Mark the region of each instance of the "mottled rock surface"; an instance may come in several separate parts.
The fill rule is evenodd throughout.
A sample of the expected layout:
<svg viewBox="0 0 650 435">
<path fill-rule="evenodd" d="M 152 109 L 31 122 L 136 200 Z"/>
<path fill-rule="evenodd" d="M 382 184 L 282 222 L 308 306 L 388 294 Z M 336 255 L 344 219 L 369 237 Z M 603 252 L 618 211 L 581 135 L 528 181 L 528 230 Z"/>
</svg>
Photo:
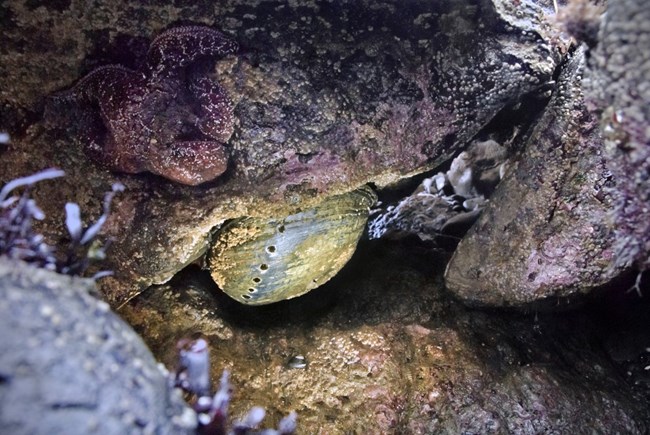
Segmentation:
<svg viewBox="0 0 650 435">
<path fill-rule="evenodd" d="M 490 240 L 470 234 L 449 267 L 447 282 L 460 298 L 475 304 L 517 305 L 585 292 L 607 281 L 632 263 L 643 266 L 648 250 L 648 164 L 647 9 L 641 0 L 614 0 L 592 57 L 589 96 L 583 102 L 580 83 L 581 57 L 564 64 L 568 46 L 554 25 L 552 0 L 356 1 L 186 1 L 108 2 L 7 0 L 0 4 L 0 72 L 6 83 L 0 90 L 0 130 L 11 132 L 12 142 L 0 145 L 0 183 L 54 165 L 69 173 L 62 182 L 40 186 L 34 195 L 49 216 L 42 228 L 53 244 L 66 245 L 62 204 L 75 200 L 85 212 L 100 214 L 102 194 L 117 180 L 129 189 L 117 201 L 104 235 L 115 238 L 108 265 L 117 275 L 104 281 L 103 294 L 116 307 L 152 283 L 163 283 L 206 251 L 213 232 L 226 220 L 243 216 L 267 217 L 285 215 L 370 182 L 381 188 L 440 165 L 465 147 L 503 112 L 554 89 L 554 98 L 524 150 L 501 190 L 502 204 L 488 211 L 478 226 Z M 264 406 L 275 421 L 293 409 L 299 412 L 299 429 L 305 433 L 647 433 L 649 429 L 648 390 L 631 389 L 627 381 L 647 381 L 647 322 L 635 322 L 636 332 L 614 331 L 606 319 L 580 311 L 534 315 L 482 312 L 463 307 L 444 290 L 442 274 L 447 258 L 416 246 L 365 244 L 342 275 L 306 296 L 264 308 L 244 307 L 226 297 L 198 267 L 191 267 L 170 284 L 154 288 L 123 306 L 120 313 L 141 333 L 158 357 L 173 366 L 177 339 L 200 332 L 211 342 L 214 380 L 228 367 L 235 387 L 234 415 L 241 416 L 253 405 Z M 67 285 L 78 281 L 58 277 L 32 284 L 48 274 L 0 267 L 0 318 L 0 419 L 13 433 L 102 432 L 183 431 L 167 425 L 174 416 L 188 416 L 137 336 L 95 299 Z M 181 186 L 148 174 L 128 175 L 111 172 L 87 159 L 74 119 L 69 126 L 51 122 L 47 95 L 70 86 L 98 66 L 115 63 L 135 69 L 141 66 L 151 39 L 167 28 L 199 23 L 221 30 L 239 43 L 241 50 L 218 61 L 212 73 L 234 102 L 235 129 L 226 146 L 228 170 L 217 181 L 195 187 Z M 598 117 L 585 110 L 600 108 L 611 164 L 599 153 Z M 611 197 L 609 167 L 623 195 Z M 566 65 L 558 88 L 552 83 L 560 65 Z M 611 332 L 603 343 L 597 329 Z M 605 212 L 615 206 L 617 218 Z"/>
<path fill-rule="evenodd" d="M 610 217 L 612 206 L 611 188 L 615 183 L 607 168 L 598 121 L 587 109 L 582 96 L 582 77 L 585 59 L 583 50 L 578 50 L 564 68 L 558 79 L 558 86 L 548 106 L 529 136 L 523 152 L 499 186 L 479 220 L 459 244 L 447 268 L 445 277 L 448 288 L 467 303 L 497 306 L 512 306 L 548 300 L 554 305 L 559 300 L 589 292 L 610 282 L 624 270 L 610 265 L 615 261 L 613 223 Z"/>
<path fill-rule="evenodd" d="M 0 379 L 0 432 L 10 434 L 130 434 L 143 433 L 176 434 L 193 433 L 191 427 L 196 424 L 196 416 L 184 403 L 179 394 L 169 388 L 166 376 L 138 335 L 123 321 L 110 310 L 108 304 L 91 296 L 89 292 L 96 291 L 92 281 L 73 278 L 34 268 L 22 263 L 0 258 Z"/>
<path fill-rule="evenodd" d="M 650 9 L 644 0 L 614 0 L 608 2 L 608 9 L 600 29 L 598 45 L 592 54 L 586 76 L 587 100 L 598 109 L 604 135 L 608 166 L 617 181 L 614 204 L 615 209 L 614 216 L 616 227 L 615 267 L 626 266 L 634 264 L 644 271 L 650 266 L 650 68 Z"/>
<path fill-rule="evenodd" d="M 210 342 L 214 381 L 225 367 L 231 371 L 234 389 L 233 416 L 243 415 L 253 404 L 267 408 L 269 419 L 277 421 L 291 410 L 297 411 L 300 433 L 342 434 L 347 433 L 457 434 L 462 433 L 500 434 L 579 433 L 645 433 L 649 417 L 643 396 L 636 396 L 607 357 L 598 336 L 593 333 L 594 320 L 579 312 L 535 316 L 467 310 L 443 290 L 442 275 L 445 259 L 415 246 L 388 247 L 379 243 L 362 244 L 349 265 L 328 284 L 300 298 L 265 307 L 245 307 L 229 299 L 196 270 L 187 271 L 167 285 L 154 288 L 136 298 L 120 311 L 165 363 L 174 363 L 174 343 L 180 338 L 201 332 Z"/>
<path fill-rule="evenodd" d="M 116 239 L 109 257 L 117 276 L 102 286 L 108 300 L 117 306 L 151 283 L 161 283 L 205 252 L 211 231 L 228 219 L 247 215 L 264 217 L 282 215 L 321 201 L 323 197 L 348 191 L 370 182 L 380 187 L 432 168 L 459 151 L 501 108 L 549 83 L 566 44 L 549 23 L 553 2 L 468 0 L 445 2 L 415 1 L 405 8 L 402 1 L 296 1 L 150 2 L 125 5 L 100 1 L 90 8 L 82 1 L 43 2 L 28 0 L 8 0 L 0 6 L 2 19 L 0 70 L 7 82 L 0 92 L 2 123 L 0 127 L 13 133 L 13 142 L 1 152 L 0 173 L 3 181 L 49 166 L 58 166 L 70 174 L 55 190 L 38 191 L 48 216 L 60 216 L 64 200 L 74 200 L 90 211 L 113 181 L 120 180 L 128 189 L 117 205 L 106 232 Z M 215 75 L 235 104 L 235 131 L 227 145 L 228 169 L 217 181 L 194 188 L 181 186 L 148 175 L 130 176 L 110 172 L 86 159 L 74 125 L 48 124 L 40 119 L 47 94 L 71 85 L 94 67 L 115 62 L 136 69 L 141 63 L 150 40 L 164 29 L 188 22 L 206 24 L 221 30 L 240 43 L 241 51 L 217 62 Z M 55 218 L 46 230 L 50 238 L 66 243 Z"/>
</svg>

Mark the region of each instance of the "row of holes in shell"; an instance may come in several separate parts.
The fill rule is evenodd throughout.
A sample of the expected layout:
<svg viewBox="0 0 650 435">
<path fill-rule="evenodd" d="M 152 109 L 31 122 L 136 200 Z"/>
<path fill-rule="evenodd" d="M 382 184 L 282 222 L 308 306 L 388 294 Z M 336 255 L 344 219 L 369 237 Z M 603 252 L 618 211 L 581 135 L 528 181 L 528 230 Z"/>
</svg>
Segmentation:
<svg viewBox="0 0 650 435">
<path fill-rule="evenodd" d="M 257 287 L 251 286 L 248 290 L 249 294 L 242 294 L 241 297 L 247 300 L 252 298 L 251 294 L 257 293 Z M 266 247 L 266 252 L 271 256 L 277 253 L 277 249 L 275 245 L 270 245 Z M 269 268 L 268 264 L 264 263 L 259 265 L 259 269 L 262 274 L 266 273 Z M 256 275 L 252 280 L 254 284 L 258 284 L 262 282 L 262 278 Z M 286 229 L 284 225 L 279 225 L 277 228 L 278 233 L 284 233 Z"/>
</svg>

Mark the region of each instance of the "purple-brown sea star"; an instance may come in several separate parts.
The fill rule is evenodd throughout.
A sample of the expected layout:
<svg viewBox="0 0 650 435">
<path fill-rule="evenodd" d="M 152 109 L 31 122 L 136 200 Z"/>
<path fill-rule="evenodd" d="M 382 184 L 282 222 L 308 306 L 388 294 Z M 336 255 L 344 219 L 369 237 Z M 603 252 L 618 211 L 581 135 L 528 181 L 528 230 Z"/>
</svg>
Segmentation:
<svg viewBox="0 0 650 435">
<path fill-rule="evenodd" d="M 83 112 L 81 119 L 88 154 L 94 159 L 114 170 L 130 173 L 148 171 L 186 185 L 196 185 L 215 179 L 226 170 L 228 157 L 223 145 L 233 133 L 233 105 L 223 88 L 209 77 L 211 58 L 237 52 L 237 43 L 216 30 L 201 26 L 185 26 L 167 30 L 154 39 L 150 46 L 144 64 L 136 71 L 117 65 L 98 67 L 69 89 L 54 96 L 55 100 L 75 103 Z"/>
</svg>

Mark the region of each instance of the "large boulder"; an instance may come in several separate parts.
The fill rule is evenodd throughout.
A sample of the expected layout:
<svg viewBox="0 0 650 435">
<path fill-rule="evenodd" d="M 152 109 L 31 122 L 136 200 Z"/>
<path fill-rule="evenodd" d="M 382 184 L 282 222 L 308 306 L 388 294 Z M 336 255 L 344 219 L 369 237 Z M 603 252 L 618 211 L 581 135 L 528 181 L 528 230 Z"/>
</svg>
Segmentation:
<svg viewBox="0 0 650 435">
<path fill-rule="evenodd" d="M 92 281 L 57 274 L 2 257 L 0 261 L 0 339 L 0 423 L 3 433 L 20 434 L 133 434 L 137 433 L 192 434 L 196 425 L 196 415 L 184 402 L 179 393 L 171 388 L 165 370 L 156 361 L 141 339 L 127 324 L 111 311 L 107 303 L 92 296 L 96 289 Z"/>
<path fill-rule="evenodd" d="M 610 217 L 613 201 L 610 189 L 616 181 L 607 168 L 597 118 L 588 111 L 582 96 L 582 77 L 585 65 L 584 50 L 577 50 L 558 77 L 558 86 L 548 106 L 528 137 L 524 151 L 518 157 L 490 200 L 481 217 L 459 244 L 446 270 L 445 277 L 448 288 L 467 303 L 497 306 L 516 306 L 545 301 L 554 306 L 563 299 L 574 298 L 610 283 L 622 273 L 624 267 L 611 267 L 615 260 L 613 223 Z"/>
<path fill-rule="evenodd" d="M 64 201 L 75 200 L 86 210 L 99 209 L 97 201 L 116 179 L 128 188 L 117 202 L 105 233 L 115 239 L 108 257 L 116 278 L 105 280 L 102 289 L 108 301 L 117 306 L 152 283 L 163 283 L 206 251 L 211 233 L 228 219 L 244 216 L 282 216 L 370 182 L 380 187 L 432 168 L 451 157 L 505 106 L 549 84 L 565 50 L 565 42 L 551 24 L 552 2 L 523 0 L 515 5 L 505 1 L 412 2 L 405 8 L 400 0 L 330 2 L 308 0 L 284 3 L 231 0 L 217 3 L 152 2 L 121 5 L 105 2 L 91 9 L 77 2 L 43 2 L 11 0 L 2 4 L 3 28 L 0 67 L 7 84 L 1 91 L 3 127 L 12 131 L 13 142 L 1 152 L 0 169 L 4 181 L 53 165 L 64 169 L 69 176 L 55 187 L 43 187 L 36 195 L 51 220 L 45 233 L 62 244 L 66 242 L 59 219 Z M 57 90 L 68 87 L 97 66 L 117 62 L 133 69 L 142 64 L 150 39 L 175 24 L 202 23 L 220 29 L 239 43 L 241 50 L 218 61 L 213 75 L 234 102 L 235 130 L 227 144 L 228 170 L 214 182 L 196 187 L 181 186 L 154 176 L 112 173 L 89 159 L 83 151 L 85 135 L 74 118 L 64 125 L 40 120 L 46 96 Z"/>
<path fill-rule="evenodd" d="M 453 292 L 469 303 L 502 306 L 548 301 L 554 304 L 611 284 L 626 271 L 639 270 L 635 287 L 639 294 L 642 274 L 649 266 L 650 242 L 649 210 L 650 204 L 650 108 L 650 76 L 648 42 L 650 35 L 650 16 L 646 3 L 641 1 L 610 1 L 597 38 L 586 36 L 584 40 L 592 45 L 588 65 L 582 48 L 563 69 L 556 92 L 545 113 L 536 125 L 514 169 L 499 187 L 485 213 L 460 244 L 446 271 L 446 282 Z M 578 7 L 570 28 L 589 29 L 591 16 Z"/>
<path fill-rule="evenodd" d="M 645 433 L 649 417 L 645 399 L 634 393 L 608 358 L 595 327 L 601 322 L 583 311 L 525 316 L 517 313 L 476 311 L 466 308 L 446 293 L 441 275 L 446 259 L 416 245 L 390 246 L 381 242 L 362 243 L 358 253 L 336 279 L 300 298 L 264 307 L 246 307 L 221 294 L 205 273 L 190 269 L 168 284 L 152 288 L 130 302 L 120 313 L 138 330 L 157 355 L 165 362 L 175 361 L 174 344 L 179 338 L 199 333 L 210 342 L 214 380 L 225 367 L 231 371 L 234 389 L 233 416 L 242 416 L 252 404 L 263 405 L 275 422 L 292 410 L 297 411 L 300 433 L 342 434 L 347 433 L 535 434 L 542 433 Z"/>
</svg>

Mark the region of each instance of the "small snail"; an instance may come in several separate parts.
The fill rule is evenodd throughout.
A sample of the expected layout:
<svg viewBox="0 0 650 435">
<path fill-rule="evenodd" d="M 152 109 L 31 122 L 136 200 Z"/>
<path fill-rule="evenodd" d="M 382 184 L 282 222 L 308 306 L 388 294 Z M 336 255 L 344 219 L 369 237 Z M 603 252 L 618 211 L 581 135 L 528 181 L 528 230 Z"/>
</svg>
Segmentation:
<svg viewBox="0 0 650 435">
<path fill-rule="evenodd" d="M 241 303 L 252 305 L 263 305 L 300 296 L 330 280 L 350 259 L 364 230 L 370 208 L 376 200 L 376 196 L 370 188 L 364 187 L 357 190 L 328 198 L 316 206 L 282 218 L 263 219 L 247 217 L 235 220 L 225 225 L 217 234 L 207 257 L 207 263 L 214 280 L 225 293 Z"/>
</svg>

